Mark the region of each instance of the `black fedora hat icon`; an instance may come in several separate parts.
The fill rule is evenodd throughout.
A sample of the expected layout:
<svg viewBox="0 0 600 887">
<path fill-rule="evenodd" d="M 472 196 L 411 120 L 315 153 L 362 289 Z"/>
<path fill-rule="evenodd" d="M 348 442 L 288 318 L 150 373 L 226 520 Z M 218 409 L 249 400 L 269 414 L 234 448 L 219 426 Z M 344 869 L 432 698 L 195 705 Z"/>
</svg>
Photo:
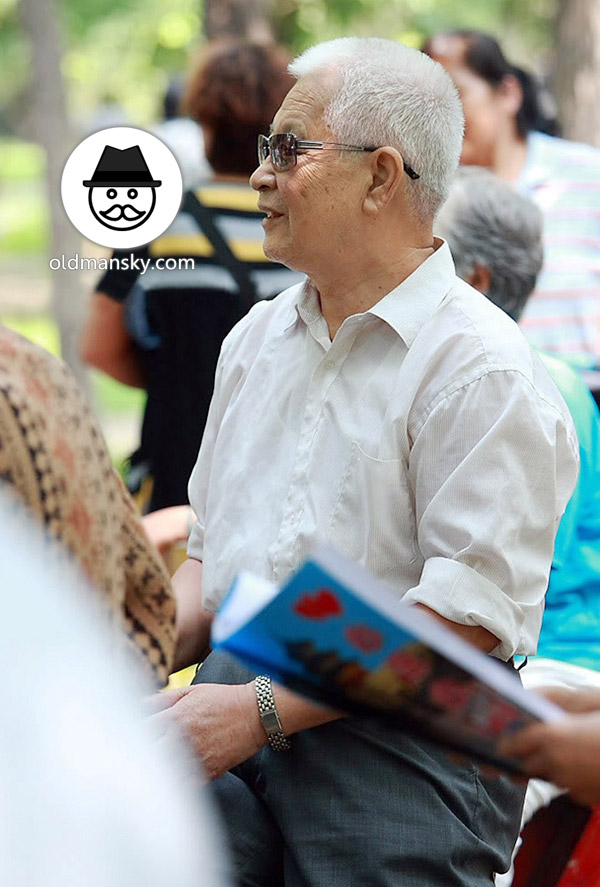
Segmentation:
<svg viewBox="0 0 600 887">
<path fill-rule="evenodd" d="M 106 145 L 91 179 L 82 181 L 85 187 L 120 187 L 124 186 L 149 187 L 158 187 L 163 183 L 159 180 L 154 180 L 138 145 L 125 149 L 119 149 L 112 146 Z"/>
</svg>

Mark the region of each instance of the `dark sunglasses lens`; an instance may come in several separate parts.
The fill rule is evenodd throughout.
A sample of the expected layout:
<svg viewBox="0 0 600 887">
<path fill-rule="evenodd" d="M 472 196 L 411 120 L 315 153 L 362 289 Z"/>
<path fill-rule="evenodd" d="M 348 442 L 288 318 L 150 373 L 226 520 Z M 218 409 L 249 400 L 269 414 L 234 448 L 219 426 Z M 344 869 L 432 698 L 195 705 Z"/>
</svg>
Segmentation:
<svg viewBox="0 0 600 887">
<path fill-rule="evenodd" d="M 271 152 L 273 165 L 276 170 L 281 171 L 285 171 L 293 167 L 296 162 L 296 138 L 293 134 L 286 133 L 282 134 L 276 134 L 271 137 Z"/>
</svg>

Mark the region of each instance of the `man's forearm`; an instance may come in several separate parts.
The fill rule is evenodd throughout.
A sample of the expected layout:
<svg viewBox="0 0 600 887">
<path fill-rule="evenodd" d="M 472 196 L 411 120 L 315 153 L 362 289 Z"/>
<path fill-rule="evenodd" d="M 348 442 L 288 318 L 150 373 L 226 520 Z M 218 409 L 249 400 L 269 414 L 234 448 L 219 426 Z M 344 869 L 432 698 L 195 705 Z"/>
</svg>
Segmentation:
<svg viewBox="0 0 600 887">
<path fill-rule="evenodd" d="M 299 731 L 319 726 L 345 716 L 343 712 L 323 706 L 311 701 L 280 685 L 273 683 L 273 694 L 279 718 L 285 735 L 290 735 Z M 254 681 L 239 688 L 242 695 L 244 707 L 250 728 L 259 745 L 264 745 L 266 741 L 266 735 L 260 719 Z"/>
<path fill-rule="evenodd" d="M 273 684 L 273 694 L 284 734 L 289 735 L 302 730 L 316 727 L 345 716 L 343 712 L 323 706 L 302 697 L 284 687 Z M 465 626 L 449 621 L 426 606 L 418 604 L 418 606 L 440 621 L 463 638 L 485 652 L 491 652 L 499 643 L 497 638 L 484 628 L 476 626 Z M 254 698 L 254 681 L 246 687 L 249 703 L 249 711 L 253 714 L 254 729 L 263 732 Z"/>
<path fill-rule="evenodd" d="M 481 626 L 470 626 L 457 623 L 445 618 L 429 607 L 423 604 L 416 603 L 415 606 L 423 610 L 457 634 L 463 639 L 475 646 L 484 652 L 489 653 L 497 647 L 500 642 L 498 638 L 486 629 Z"/>
<path fill-rule="evenodd" d="M 81 334 L 80 345 L 80 355 L 83 362 L 104 372 L 124 384 L 134 387 L 145 388 L 146 383 L 139 350 L 125 328 L 123 312 L 123 304 L 100 292 L 96 292 L 92 296 L 88 315 Z"/>
<path fill-rule="evenodd" d="M 176 622 L 177 640 L 173 667 L 176 671 L 203 660 L 209 651 L 212 615 L 202 608 L 202 562 L 189 557 L 179 568 L 173 577 L 172 583 L 177 603 L 177 613 Z"/>
</svg>

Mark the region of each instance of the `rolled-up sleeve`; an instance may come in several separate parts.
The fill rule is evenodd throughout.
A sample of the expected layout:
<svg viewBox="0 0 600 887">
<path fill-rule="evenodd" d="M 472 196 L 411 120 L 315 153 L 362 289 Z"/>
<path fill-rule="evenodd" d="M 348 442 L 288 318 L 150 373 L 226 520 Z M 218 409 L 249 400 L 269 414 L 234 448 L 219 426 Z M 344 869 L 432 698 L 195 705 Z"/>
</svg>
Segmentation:
<svg viewBox="0 0 600 887">
<path fill-rule="evenodd" d="M 532 655 L 536 649 L 557 527 L 576 483 L 578 467 L 577 439 L 566 407 L 563 412 L 518 371 L 493 370 L 451 391 L 443 393 L 420 421 L 410 454 L 409 476 L 415 499 L 418 545 L 425 562 L 419 585 L 406 592 L 405 601 L 422 603 L 453 622 L 484 627 L 500 640 L 493 654 L 505 660 L 515 654 Z"/>
</svg>

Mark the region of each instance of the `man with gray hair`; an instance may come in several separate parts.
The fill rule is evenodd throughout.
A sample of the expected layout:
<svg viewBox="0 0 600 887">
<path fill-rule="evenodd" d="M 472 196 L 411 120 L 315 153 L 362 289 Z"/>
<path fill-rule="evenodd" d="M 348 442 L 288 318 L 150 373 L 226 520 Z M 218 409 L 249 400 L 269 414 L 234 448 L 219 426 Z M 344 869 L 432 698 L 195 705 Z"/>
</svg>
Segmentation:
<svg viewBox="0 0 600 887">
<path fill-rule="evenodd" d="M 259 145 L 259 166 L 250 179 L 265 213 L 265 254 L 307 274 L 309 280 L 254 308 L 223 342 L 207 426 L 189 488 L 196 519 L 186 560 L 174 578 L 178 602 L 179 666 L 205 655 L 209 622 L 237 571 L 245 568 L 277 583 L 287 579 L 319 542 L 328 542 L 392 586 L 400 599 L 422 608 L 481 649 L 505 661 L 535 648 L 556 526 L 574 486 L 577 472 L 576 440 L 564 404 L 515 325 L 471 287 L 457 279 L 447 245 L 432 235 L 433 215 L 446 196 L 458 164 L 464 123 L 457 92 L 441 67 L 417 51 L 387 40 L 346 38 L 312 48 L 290 66 L 297 79 Z M 240 885 L 334 887 L 369 884 L 417 887 L 480 887 L 507 866 L 518 828 L 523 792 L 507 779 L 488 781 L 475 765 L 450 763 L 440 746 L 374 718 L 343 717 L 247 671 L 219 652 L 209 654 L 192 688 L 166 697 L 162 719 L 174 718 L 188 734 L 213 782 L 228 825 Z"/>
<path fill-rule="evenodd" d="M 533 290 L 543 263 L 542 214 L 536 205 L 490 171 L 480 167 L 467 166 L 459 168 L 448 197 L 436 217 L 435 232 L 447 240 L 453 258 L 457 275 L 483 293 L 514 320 L 518 321 Z"/>
<path fill-rule="evenodd" d="M 521 671 L 523 683 L 528 689 L 553 688 L 558 691 L 600 689 L 600 416 L 594 400 L 578 373 L 557 357 L 540 353 L 541 358 L 569 407 L 578 436 L 581 468 L 577 485 L 560 524 L 556 539 L 537 653 Z M 434 230 L 448 241 L 458 274 L 518 322 L 542 266 L 542 214 L 534 203 L 490 171 L 472 166 L 459 169 L 448 199 L 438 214 Z M 546 779 L 532 779 L 528 785 L 522 820 L 523 825 L 562 790 L 546 780 L 551 773 L 537 771 L 533 773 Z M 496 887 L 508 887 L 512 882 L 512 872 L 496 878 Z"/>
</svg>

